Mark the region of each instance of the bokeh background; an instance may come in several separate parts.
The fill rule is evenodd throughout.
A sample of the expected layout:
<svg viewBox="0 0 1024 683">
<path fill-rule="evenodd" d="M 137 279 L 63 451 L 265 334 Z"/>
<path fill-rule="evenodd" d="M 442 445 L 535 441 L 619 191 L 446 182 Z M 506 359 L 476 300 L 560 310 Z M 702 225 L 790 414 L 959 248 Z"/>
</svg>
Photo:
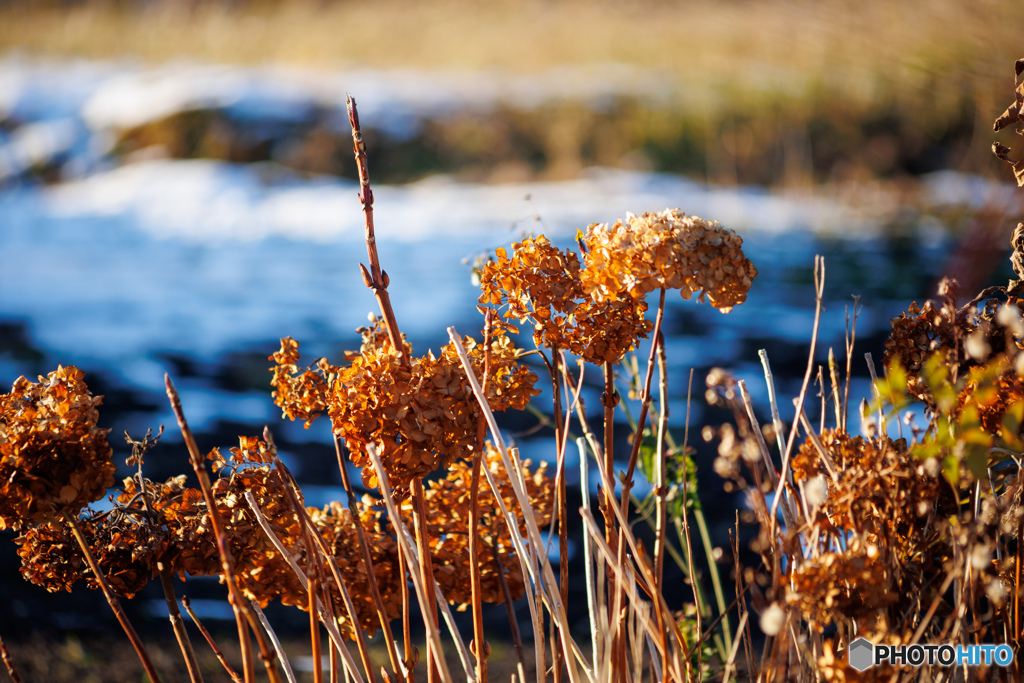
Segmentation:
<svg viewBox="0 0 1024 683">
<path fill-rule="evenodd" d="M 448 324 L 468 334 L 481 329 L 471 268 L 488 253 L 532 232 L 567 245 L 586 224 L 671 207 L 718 221 L 744 235 L 746 253 L 761 271 L 747 303 L 728 315 L 674 298 L 668 312 L 672 428 L 684 431 L 688 372 L 697 377 L 689 421 L 694 428 L 728 418 L 703 404 L 703 378 L 711 367 L 725 366 L 747 381 L 760 408 L 769 405 L 757 351 L 768 349 L 782 397 L 795 394 L 804 369 L 813 316 L 813 255 L 826 257 L 825 311 L 819 348 L 841 354 L 848 315 L 859 300 L 858 351 L 880 358 L 889 318 L 930 295 L 944 273 L 960 278 L 965 295 L 1008 277 L 1009 234 L 1022 209 L 1009 167 L 990 153 L 993 140 L 1022 151 L 1013 130 L 992 134 L 992 122 L 1011 101 L 1024 17 L 1017 4 L 998 0 L 768 0 L 595 2 L 341 1 L 6 0 L 0 3 L 0 386 L 71 363 L 85 369 L 92 390 L 106 396 L 102 413 L 120 462 L 129 452 L 121 436 L 174 423 L 161 388 L 164 371 L 174 376 L 202 448 L 227 447 L 269 425 L 312 506 L 342 497 L 328 430 L 282 421 L 271 400 L 267 357 L 284 335 L 297 338 L 309 360 L 358 347 L 357 329 L 376 306 L 356 267 L 365 257 L 345 101 L 348 92 L 358 101 L 374 188 L 379 247 L 400 324 L 419 354 L 445 344 Z M 72 596 L 50 596 L 22 581 L 10 533 L 0 534 L 0 630 L 18 644 L 19 665 L 45 680 L 80 680 L 98 654 L 86 635 L 113 626 L 99 597 L 80 587 Z M 712 520 L 716 542 L 726 548 L 737 500 L 710 471 L 711 452 L 698 454 L 703 498 L 725 514 Z M 530 415 L 503 424 L 528 457 L 552 460 L 552 435 Z M 171 428 L 145 465 L 150 478 L 161 479 L 187 469 L 180 438 Z M 134 617 L 167 641 L 158 592 L 133 602 Z M 181 591 L 217 600 L 219 586 L 191 579 Z M 853 395 L 867 396 L 867 367 L 856 361 Z M 227 605 L 210 602 L 207 616 L 216 623 Z M 598 407 L 596 372 L 584 397 Z"/>
</svg>

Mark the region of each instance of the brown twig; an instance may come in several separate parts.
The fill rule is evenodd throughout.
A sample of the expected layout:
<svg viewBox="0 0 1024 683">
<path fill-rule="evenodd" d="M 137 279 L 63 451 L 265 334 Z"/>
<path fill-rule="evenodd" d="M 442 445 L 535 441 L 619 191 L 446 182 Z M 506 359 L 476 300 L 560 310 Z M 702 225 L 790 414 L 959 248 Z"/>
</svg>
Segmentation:
<svg viewBox="0 0 1024 683">
<path fill-rule="evenodd" d="M 480 519 L 479 502 L 479 485 L 485 445 L 486 423 L 482 416 L 478 421 L 477 447 L 473 459 L 471 478 L 469 524 L 469 553 L 471 592 L 473 612 L 473 630 L 474 634 L 472 650 L 477 662 L 477 678 L 480 683 L 484 683 L 488 680 L 486 651 L 483 625 L 482 604 L 482 584 L 480 572 L 478 527 Z M 488 388 L 490 372 L 492 315 L 489 308 L 485 314 L 484 335 L 484 371 L 482 385 L 485 396 Z"/>
<path fill-rule="evenodd" d="M 132 626 L 102 572 L 74 515 L 64 510 L 62 518 L 71 530 L 82 551 L 84 556 L 112 611 L 128 637 L 152 683 L 159 683 L 160 679 L 141 640 Z"/>
<path fill-rule="evenodd" d="M 199 481 L 217 544 L 225 583 L 228 589 L 228 597 L 235 614 L 242 654 L 246 683 L 255 680 L 254 662 L 249 630 L 255 635 L 268 676 L 271 683 L 281 683 L 276 661 L 276 652 L 268 644 L 259 623 L 237 585 L 234 574 L 234 562 L 228 545 L 225 527 L 217 506 L 209 476 L 205 468 L 204 461 L 183 412 L 179 396 L 168 374 L 165 374 L 165 387 L 174 413 L 186 444 L 193 469 Z"/>
<path fill-rule="evenodd" d="M 223 652 L 216 643 L 209 632 L 193 610 L 188 596 L 183 595 L 180 602 L 198 628 L 219 661 L 225 669 L 228 674 L 235 683 L 242 683 L 242 679 L 233 668 L 227 660 Z"/>
<path fill-rule="evenodd" d="M 197 662 L 195 653 L 185 627 L 179 610 L 173 585 L 171 568 L 163 561 L 156 563 L 169 614 L 169 618 L 184 659 L 192 683 L 202 683 L 203 679 Z"/>
<path fill-rule="evenodd" d="M 370 267 L 360 266 L 364 282 L 373 292 L 382 311 L 389 336 L 393 346 L 406 366 L 411 365 L 401 337 L 387 288 L 390 280 L 380 265 L 375 236 L 373 213 L 373 195 L 370 185 L 367 158 L 355 100 L 350 95 L 346 99 L 349 120 L 351 125 L 355 157 L 360 185 L 358 196 L 364 213 L 364 225 L 365 239 Z"/>
<path fill-rule="evenodd" d="M 384 636 L 385 644 L 393 672 L 400 675 L 402 667 L 398 656 L 388 616 L 380 592 L 375 573 L 372 569 L 373 565 L 369 547 L 364 530 L 358 516 L 355 497 L 343 456 L 340 438 L 335 435 L 334 440 L 337 459 L 350 510 L 356 527 L 356 533 L 362 558 L 367 571 L 367 580 Z M 407 652 L 405 657 L 409 658 L 411 653 Z M 408 643 L 408 633 L 406 641 Z"/>
<path fill-rule="evenodd" d="M 15 666 L 12 658 L 2 638 L 0 638 L 0 655 L 7 671 L 12 680 L 12 683 L 22 683 L 22 680 Z"/>
</svg>

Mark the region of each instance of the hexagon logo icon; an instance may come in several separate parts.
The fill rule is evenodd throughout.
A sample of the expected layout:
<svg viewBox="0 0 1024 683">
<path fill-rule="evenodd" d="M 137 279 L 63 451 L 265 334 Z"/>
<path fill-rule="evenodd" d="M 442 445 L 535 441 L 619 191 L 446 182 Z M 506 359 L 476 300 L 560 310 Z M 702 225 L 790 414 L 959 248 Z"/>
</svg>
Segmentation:
<svg viewBox="0 0 1024 683">
<path fill-rule="evenodd" d="M 860 672 L 862 672 L 873 665 L 874 655 L 874 645 L 862 636 L 851 642 L 848 648 L 848 662 L 851 667 Z"/>
</svg>

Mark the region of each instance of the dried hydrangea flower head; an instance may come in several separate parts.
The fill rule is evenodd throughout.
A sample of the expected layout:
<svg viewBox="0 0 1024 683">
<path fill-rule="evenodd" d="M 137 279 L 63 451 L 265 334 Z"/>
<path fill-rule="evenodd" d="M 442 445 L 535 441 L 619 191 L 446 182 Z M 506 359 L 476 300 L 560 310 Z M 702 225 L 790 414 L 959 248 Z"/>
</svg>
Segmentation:
<svg viewBox="0 0 1024 683">
<path fill-rule="evenodd" d="M 620 220 L 613 225 L 591 224 L 582 239 L 586 247 L 585 268 L 581 275 L 583 290 L 596 301 L 620 299 L 627 296 L 636 299 L 655 289 L 679 289 L 683 298 L 688 299 L 696 292 L 700 302 L 706 298 L 711 305 L 725 313 L 744 302 L 757 270 L 744 255 L 741 238 L 732 230 L 722 228 L 717 221 L 711 222 L 695 216 L 688 216 L 678 209 L 667 209 L 659 213 L 627 214 L 625 223 Z"/>
<path fill-rule="evenodd" d="M 582 263 L 576 253 L 556 249 L 543 235 L 513 244 L 511 257 L 504 249 L 497 250 L 495 258 L 480 268 L 481 304 L 505 308 L 504 317 L 534 324 L 534 341 L 538 346 L 565 349 L 595 364 L 618 361 L 654 328 L 652 323 L 644 319 L 646 293 L 658 289 L 679 289 L 685 300 L 696 294 L 724 313 L 744 301 L 757 271 L 742 251 L 742 239 L 719 224 L 687 215 L 675 208 L 658 213 L 647 213 L 639 217 L 631 215 L 613 225 L 591 224 L 579 241 L 584 251 Z"/>
<path fill-rule="evenodd" d="M 124 488 L 110 496 L 115 508 L 101 512 L 89 512 L 77 520 L 99 566 L 115 594 L 130 599 L 142 589 L 157 572 L 157 563 L 175 557 L 174 538 L 175 516 L 171 512 L 175 499 L 181 499 L 185 477 L 180 475 L 161 485 L 145 479 L 147 502 L 143 501 L 137 480 L 133 477 L 124 479 Z M 67 590 L 79 579 L 85 579 L 90 589 L 100 588 L 67 524 L 63 519 L 51 522 L 27 528 L 15 541 L 22 561 L 21 573 L 26 580 L 52 592 Z"/>
<path fill-rule="evenodd" d="M 114 483 L 112 453 L 106 437 L 108 430 L 98 428 L 98 409 L 103 397 L 93 397 L 83 379 L 85 373 L 72 366 L 62 367 L 33 383 L 22 377 L 15 381 L 11 393 L 0 395 L 0 530 L 41 523 L 67 512 L 74 514 L 86 505 L 101 498 Z"/>
<path fill-rule="evenodd" d="M 558 250 L 543 235 L 513 244 L 511 257 L 504 249 L 497 249 L 495 258 L 480 269 L 481 293 L 478 303 L 505 308 L 502 318 L 532 323 L 534 343 L 540 347 L 564 349 L 593 363 L 616 362 L 653 328 L 653 324 L 643 318 L 648 305 L 642 299 L 626 298 L 614 300 L 595 301 L 584 291 L 580 261 L 576 254 L 568 250 Z"/>
<path fill-rule="evenodd" d="M 370 443 L 378 448 L 394 490 L 402 496 L 411 482 L 472 453 L 475 444 L 480 413 L 453 345 L 446 345 L 438 357 L 431 353 L 404 363 L 395 351 L 382 324 L 378 321 L 374 326 L 362 329 L 363 341 L 360 353 L 347 354 L 350 364 L 340 367 L 321 362 L 316 372 L 309 370 L 297 375 L 298 346 L 292 339 L 282 340 L 282 351 L 270 358 L 282 364 L 275 369 L 275 400 L 287 417 L 310 420 L 323 411 L 329 413 L 335 433 L 344 439 L 354 464 L 363 469 L 363 484 L 376 489 L 377 481 L 366 454 Z M 539 391 L 533 388 L 538 377 L 519 362 L 521 354 L 501 328 L 492 339 L 490 354 L 491 371 L 487 397 L 492 410 L 523 409 Z M 484 349 L 468 336 L 463 342 L 471 358 L 478 377 L 483 375 Z"/>
<path fill-rule="evenodd" d="M 219 475 L 213 486 L 214 495 L 225 529 L 234 563 L 235 579 L 244 595 L 264 606 L 279 596 L 284 604 L 303 604 L 307 598 L 293 571 L 271 540 L 259 528 L 256 518 L 245 497 L 246 492 L 251 492 L 273 531 L 289 551 L 295 554 L 302 545 L 301 524 L 285 489 L 287 485 L 277 469 L 268 464 L 273 459 L 267 443 L 257 437 L 239 436 L 239 447 L 229 449 L 230 458 L 224 458 L 216 448 L 208 456 Z M 209 534 L 208 541 L 216 543 L 208 523 L 203 530 L 203 535 Z M 215 571 L 219 574 L 222 567 L 218 565 Z"/>
<path fill-rule="evenodd" d="M 513 244 L 511 257 L 504 248 L 497 249 L 494 258 L 483 265 L 479 272 L 481 291 L 479 303 L 498 307 L 507 306 L 503 318 L 532 322 L 534 329 L 534 340 L 537 345 L 552 348 L 572 349 L 575 343 L 572 334 L 575 311 L 584 297 L 579 277 L 581 265 L 578 256 L 570 251 L 556 249 L 544 235 Z"/>
<path fill-rule="evenodd" d="M 357 515 L 353 515 L 351 510 L 336 502 L 330 504 L 323 509 L 307 508 L 310 518 L 324 539 L 335 561 L 353 604 L 360 627 L 371 637 L 381 627 L 371 590 L 366 565 L 361 554 L 356 523 L 362 526 L 370 552 L 373 573 L 387 616 L 393 620 L 401 615 L 401 577 L 397 543 L 383 513 L 374 509 L 368 500 L 356 504 Z M 337 604 L 335 610 L 342 634 L 353 639 L 357 636 L 331 575 L 327 580 Z"/>
<path fill-rule="evenodd" d="M 471 603 L 470 560 L 468 533 L 472 488 L 472 468 L 470 463 L 461 460 L 449 468 L 446 478 L 429 482 L 426 487 L 427 524 L 433 532 L 430 541 L 435 579 L 446 599 L 463 611 Z M 484 602 L 497 603 L 504 599 L 500 580 L 503 575 L 514 601 L 520 599 L 525 591 L 525 582 L 508 527 L 493 492 L 482 475 L 479 480 L 479 515 L 478 536 L 480 543 L 479 565 L 482 591 L 481 597 Z M 527 459 L 521 463 L 521 472 L 532 511 L 539 526 L 550 523 L 555 490 L 554 480 L 548 477 L 545 462 L 534 468 Z M 498 485 L 504 506 L 520 520 L 524 517 L 498 451 L 488 442 L 485 447 L 483 466 L 490 470 Z M 525 522 L 521 521 L 519 532 L 523 537 L 527 533 Z M 408 513 L 412 514 L 412 503 L 407 501 L 403 504 Z"/>
</svg>

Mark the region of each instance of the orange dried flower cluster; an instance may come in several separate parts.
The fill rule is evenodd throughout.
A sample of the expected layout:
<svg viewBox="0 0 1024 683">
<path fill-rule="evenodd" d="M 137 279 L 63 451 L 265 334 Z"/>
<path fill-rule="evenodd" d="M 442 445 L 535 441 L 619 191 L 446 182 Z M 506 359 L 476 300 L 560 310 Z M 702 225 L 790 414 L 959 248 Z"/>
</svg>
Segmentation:
<svg viewBox="0 0 1024 683">
<path fill-rule="evenodd" d="M 147 491 L 152 518 L 145 510 L 141 495 L 137 495 L 137 481 L 132 478 L 125 479 L 125 489 L 111 497 L 119 506 L 109 511 L 87 515 L 77 520 L 94 557 L 113 591 L 118 595 L 130 599 L 143 588 L 157 571 L 157 563 L 175 555 L 172 526 L 163 524 L 168 494 L 176 489 L 179 493 L 185 477 L 180 477 L 158 486 L 147 480 Z M 65 521 L 55 521 L 30 527 L 15 540 L 22 563 L 21 572 L 25 579 L 52 592 L 67 590 L 80 578 L 84 578 L 92 589 L 100 588 L 68 526 Z"/>
<path fill-rule="evenodd" d="M 786 590 L 786 602 L 797 609 L 820 630 L 831 623 L 841 623 L 847 619 L 869 619 L 898 601 L 896 581 L 890 568 L 881 557 L 876 547 L 872 546 L 866 550 L 852 549 L 844 553 L 832 552 L 805 561 L 791 572 L 789 585 Z"/>
<path fill-rule="evenodd" d="M 887 617 L 892 625 L 901 623 L 902 615 L 910 613 L 924 590 L 927 598 L 936 589 L 934 578 L 944 573 L 944 563 L 953 556 L 953 542 L 943 515 L 955 514 L 957 502 L 937 463 L 922 461 L 903 439 L 895 441 L 884 437 L 872 440 L 828 429 L 818 438 L 838 470 L 838 480 L 828 478 L 820 454 L 809 438 L 799 449 L 792 462 L 794 478 L 798 483 L 821 475 L 828 483 L 828 493 L 822 509 L 828 521 L 826 526 L 851 539 L 844 552 L 830 553 L 794 568 L 788 600 L 822 627 L 842 618 Z"/>
<path fill-rule="evenodd" d="M 931 512 L 937 506 L 949 503 L 948 487 L 941 478 L 938 468 L 930 468 L 908 449 L 905 439 L 895 441 L 883 437 L 880 442 L 834 430 L 827 430 L 818 437 L 840 472 L 838 481 L 831 482 L 826 505 L 832 524 L 842 529 L 865 535 L 870 542 L 894 541 L 917 536 L 920 517 Z M 827 473 L 812 442 L 808 439 L 801 446 L 793 461 L 794 480 L 799 481 Z"/>
<path fill-rule="evenodd" d="M 371 637 L 380 626 L 369 583 L 369 577 L 360 547 L 356 527 L 357 519 L 350 510 L 335 502 L 320 510 L 313 508 L 307 509 L 314 524 L 327 543 L 355 609 L 359 626 Z M 365 499 L 358 507 L 358 524 L 362 526 L 371 557 L 373 572 L 388 618 L 393 619 L 401 615 L 401 577 L 397 542 L 385 526 L 382 513 L 374 509 Z M 334 598 L 335 611 L 343 634 L 355 638 L 355 632 L 339 595 Z M 333 576 L 328 574 L 328 583 L 336 593 Z"/>
<path fill-rule="evenodd" d="M 472 465 L 462 460 L 451 467 L 445 479 L 430 482 L 426 488 L 427 516 L 434 567 L 435 579 L 447 599 L 461 610 L 471 603 L 471 595 L 468 529 L 472 488 Z M 524 594 L 525 582 L 509 531 L 496 499 L 482 472 L 479 481 L 479 561 L 483 602 L 497 603 L 503 600 L 500 576 L 504 576 L 513 599 L 518 600 Z M 550 522 L 555 482 L 546 475 L 546 462 L 531 470 L 529 461 L 523 461 L 521 470 L 526 490 L 537 524 L 542 527 Z M 489 442 L 485 449 L 484 466 L 489 468 L 499 486 L 504 507 L 522 521 L 522 512 L 498 452 Z M 525 522 L 520 521 L 520 535 L 526 536 Z M 413 506 L 407 502 L 404 509 L 411 515 Z"/>
<path fill-rule="evenodd" d="M 445 345 L 439 357 L 431 353 L 404 364 L 391 344 L 381 322 L 361 330 L 364 340 L 359 354 L 349 354 L 350 364 L 344 368 L 320 362 L 319 373 L 308 371 L 297 375 L 298 345 L 291 339 L 282 340 L 282 350 L 270 358 L 279 364 L 274 370 L 275 401 L 287 417 L 310 419 L 327 409 L 336 434 L 344 438 L 354 464 L 363 469 L 363 484 L 374 489 L 378 483 L 366 453 L 370 444 L 378 448 L 393 488 L 402 495 L 411 481 L 469 455 L 475 445 L 480 412 L 453 345 Z M 520 353 L 501 329 L 492 341 L 487 399 L 492 410 L 523 409 L 535 394 L 536 375 L 519 362 Z M 483 375 L 484 349 L 469 337 L 463 341 L 479 378 Z"/>
<path fill-rule="evenodd" d="M 908 373 L 908 387 L 911 393 L 934 409 L 935 399 L 927 377 L 922 376 L 928 359 L 938 356 L 941 365 L 950 370 L 953 381 L 964 376 L 973 368 L 982 367 L 997 356 L 1005 355 L 1013 367 L 1018 353 L 1024 346 L 1024 324 L 1021 320 L 1021 301 L 1008 294 L 1006 288 L 994 288 L 996 295 L 987 299 L 980 309 L 971 304 L 956 308 L 957 281 L 948 279 L 939 284 L 939 292 L 943 302 L 927 301 L 921 307 L 915 302 L 903 313 L 891 320 L 892 331 L 886 343 L 884 361 L 887 366 L 897 360 Z"/>
<path fill-rule="evenodd" d="M 965 317 L 958 315 L 955 300 L 957 289 L 956 281 L 947 281 L 943 290 L 946 299 L 941 303 L 929 299 L 922 307 L 913 301 L 908 310 L 891 320 L 892 331 L 885 344 L 884 364 L 888 367 L 896 359 L 908 373 L 908 388 L 912 394 L 928 403 L 930 395 L 925 379 L 920 376 L 925 361 L 935 353 L 941 353 L 945 366 L 958 368 L 966 359 L 963 348 L 964 339 L 975 330 Z"/>
<path fill-rule="evenodd" d="M 585 255 L 586 267 L 583 276 L 583 290 L 597 301 L 627 297 L 638 298 L 655 289 L 679 289 L 684 300 L 699 292 L 698 301 L 706 300 L 724 313 L 744 302 L 757 270 L 742 252 L 742 239 L 734 231 L 722 228 L 717 221 L 711 222 L 695 216 L 689 216 L 677 209 L 667 209 L 659 213 L 645 213 L 638 217 L 628 213 L 625 223 L 620 220 L 610 227 L 606 224 L 591 224 L 583 240 L 588 250 Z"/>
<path fill-rule="evenodd" d="M 238 586 L 246 597 L 264 606 L 278 596 L 286 605 L 302 605 L 306 603 L 306 594 L 290 566 L 260 527 L 255 514 L 244 496 L 250 491 L 271 528 L 289 551 L 302 547 L 301 524 L 287 494 L 281 472 L 267 464 L 271 457 L 267 444 L 257 437 L 239 437 L 240 446 L 230 449 L 230 462 L 215 448 L 207 457 L 221 476 L 214 482 L 213 491 L 220 515 L 224 521 Z M 203 530 L 215 544 L 212 528 L 208 526 Z M 216 571 L 220 571 L 219 562 Z"/>
<path fill-rule="evenodd" d="M 559 251 L 542 235 L 513 245 L 513 255 L 509 257 L 504 249 L 497 250 L 495 259 L 484 265 L 480 272 L 481 290 L 480 303 L 497 306 L 509 306 L 502 317 L 532 322 L 534 329 L 534 341 L 536 345 L 567 350 L 593 363 L 616 362 L 653 328 L 653 323 L 643 318 L 648 306 L 643 299 L 624 298 L 619 300 L 599 302 L 587 296 L 583 289 L 579 258 L 569 250 Z"/>
<path fill-rule="evenodd" d="M 87 564 L 73 535 L 65 523 L 57 521 L 29 527 L 14 541 L 19 545 L 18 552 L 22 562 L 21 573 L 24 579 L 51 592 L 70 591 L 73 584 L 89 571 Z M 83 520 L 80 526 L 88 539 L 90 525 Z"/>
<path fill-rule="evenodd" d="M 576 253 L 556 249 L 543 235 L 513 244 L 512 255 L 498 248 L 495 258 L 480 268 L 481 304 L 507 308 L 503 317 L 533 322 L 535 344 L 567 350 L 592 363 L 616 362 L 653 329 L 653 323 L 644 319 L 646 293 L 659 288 L 678 289 L 686 300 L 699 291 L 699 298 L 726 312 L 744 301 L 757 271 L 742 252 L 742 240 L 732 231 L 696 217 L 689 217 L 677 209 L 668 209 L 660 213 L 647 213 L 640 217 L 628 215 L 625 223 L 591 224 L 579 242 L 584 247 L 582 264 Z"/>
<path fill-rule="evenodd" d="M 101 498 L 113 483 L 114 466 L 106 430 L 98 428 L 98 407 L 103 397 L 93 397 L 83 379 L 84 373 L 73 366 L 61 367 L 34 383 L 22 377 L 15 381 L 10 393 L 0 395 L 0 530 L 43 522 L 65 512 L 76 513 L 84 506 Z"/>
</svg>

